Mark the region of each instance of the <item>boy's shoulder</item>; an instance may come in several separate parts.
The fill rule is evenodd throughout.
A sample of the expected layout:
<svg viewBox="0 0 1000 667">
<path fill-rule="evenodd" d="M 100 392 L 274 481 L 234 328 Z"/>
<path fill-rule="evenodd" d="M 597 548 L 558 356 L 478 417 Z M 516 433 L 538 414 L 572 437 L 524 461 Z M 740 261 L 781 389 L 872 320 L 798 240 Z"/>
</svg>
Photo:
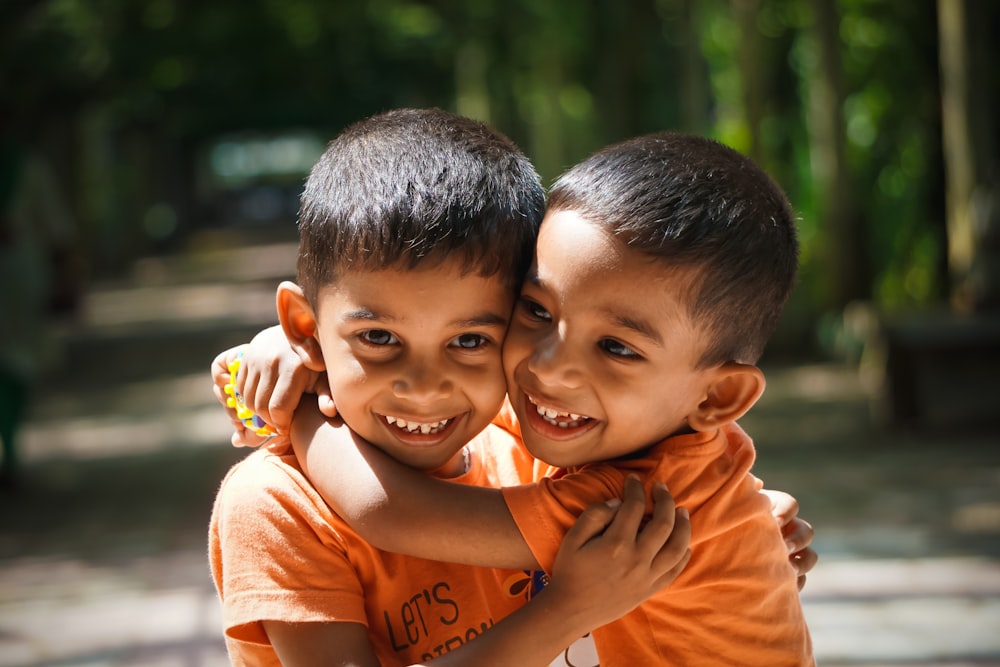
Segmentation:
<svg viewBox="0 0 1000 667">
<path fill-rule="evenodd" d="M 608 467 L 624 473 L 634 473 L 642 477 L 665 474 L 672 478 L 687 467 L 701 468 L 721 458 L 752 461 L 754 457 L 753 441 L 735 422 L 716 430 L 687 433 L 670 436 L 640 451 L 616 459 L 588 464 L 580 469 L 591 467 Z"/>
<path fill-rule="evenodd" d="M 251 541 L 261 553 L 270 550 L 276 559 L 288 551 L 288 543 L 297 543 L 296 549 L 315 548 L 317 554 L 370 552 L 374 550 L 327 503 L 302 471 L 291 447 L 276 446 L 256 450 L 235 464 L 225 476 L 215 499 L 211 521 L 229 533 L 236 531 L 244 534 L 236 543 Z"/>
<path fill-rule="evenodd" d="M 273 496 L 282 497 L 312 495 L 319 496 L 305 477 L 290 445 L 264 446 L 252 452 L 232 466 L 224 478 L 219 488 L 218 495 L 219 501 L 234 505 L 243 505 L 254 506 L 263 497 Z"/>
<path fill-rule="evenodd" d="M 756 492 L 755 481 L 750 472 L 755 459 L 755 452 L 751 438 L 734 422 L 715 431 L 688 433 L 671 436 L 632 456 L 586 465 L 578 471 L 590 470 L 589 475 L 593 477 L 614 477 L 622 485 L 627 474 L 634 474 L 647 483 L 661 481 L 667 484 L 676 502 L 692 511 L 708 503 L 715 504 L 724 497 L 730 500 Z"/>
</svg>

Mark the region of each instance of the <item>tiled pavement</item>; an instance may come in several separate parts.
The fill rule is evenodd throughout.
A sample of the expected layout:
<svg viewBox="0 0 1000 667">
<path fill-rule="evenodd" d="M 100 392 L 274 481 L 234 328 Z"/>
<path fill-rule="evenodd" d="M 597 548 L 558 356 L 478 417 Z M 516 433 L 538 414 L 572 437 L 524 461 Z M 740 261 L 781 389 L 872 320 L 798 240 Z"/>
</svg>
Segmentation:
<svg viewBox="0 0 1000 667">
<path fill-rule="evenodd" d="M 283 245 L 192 253 L 182 259 L 143 262 L 129 284 L 96 286 L 88 297 L 81 322 L 67 329 L 68 362 L 38 396 L 24 439 L 25 476 L 17 490 L 0 496 L 0 667 L 214 667 L 228 664 L 220 637 L 218 607 L 205 562 L 205 528 L 215 486 L 228 466 L 244 453 L 227 447 L 227 423 L 214 406 L 206 370 L 214 352 L 243 339 L 273 318 L 273 286 L 293 265 L 294 247 Z M 981 432 L 921 434 L 884 432 L 871 425 L 867 393 L 853 371 L 833 364 L 770 368 L 766 396 L 744 422 L 759 448 L 758 472 L 771 487 L 792 491 L 817 529 L 816 547 L 822 559 L 802 593 L 820 666 L 1000 665 L 1000 451 L 994 435 Z"/>
</svg>

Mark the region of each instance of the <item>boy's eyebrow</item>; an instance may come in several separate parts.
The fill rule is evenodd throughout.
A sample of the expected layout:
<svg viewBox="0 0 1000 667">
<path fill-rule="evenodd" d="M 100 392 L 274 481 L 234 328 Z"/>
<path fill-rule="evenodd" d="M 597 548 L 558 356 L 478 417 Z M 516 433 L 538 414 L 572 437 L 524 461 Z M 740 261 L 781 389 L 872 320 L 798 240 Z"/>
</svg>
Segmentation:
<svg viewBox="0 0 1000 667">
<path fill-rule="evenodd" d="M 662 337 L 657 329 L 652 326 L 649 322 L 618 313 L 608 308 L 604 313 L 611 319 L 615 326 L 632 330 L 662 347 L 664 345 Z M 538 287 L 542 287 L 541 281 L 536 271 L 531 271 L 524 277 L 524 282 Z"/>
<path fill-rule="evenodd" d="M 465 318 L 455 320 L 451 324 L 458 328 L 489 326 L 508 326 L 509 317 L 489 311 L 484 311 Z M 342 319 L 346 321 L 358 320 L 367 321 L 394 322 L 396 318 L 378 313 L 366 307 L 360 307 L 342 314 Z"/>
<path fill-rule="evenodd" d="M 454 321 L 453 324 L 460 328 L 486 326 L 507 326 L 509 322 L 509 318 L 493 312 L 485 311 L 471 317 Z"/>
<path fill-rule="evenodd" d="M 391 318 L 386 318 L 365 307 L 359 307 L 359 308 L 342 313 L 342 319 L 346 321 L 355 320 L 376 320 L 393 319 Z"/>
<path fill-rule="evenodd" d="M 614 325 L 620 327 L 632 330 L 662 347 L 663 345 L 663 339 L 659 332 L 647 321 L 612 312 L 610 310 L 606 312 L 613 321 Z"/>
</svg>

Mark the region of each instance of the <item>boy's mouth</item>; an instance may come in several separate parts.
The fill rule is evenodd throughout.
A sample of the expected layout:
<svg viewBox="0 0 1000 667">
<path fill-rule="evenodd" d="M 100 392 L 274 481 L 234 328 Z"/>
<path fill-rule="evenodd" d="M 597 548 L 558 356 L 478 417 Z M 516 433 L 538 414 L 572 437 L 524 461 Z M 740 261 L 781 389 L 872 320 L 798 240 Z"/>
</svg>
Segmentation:
<svg viewBox="0 0 1000 667">
<path fill-rule="evenodd" d="M 439 433 L 445 429 L 453 419 L 451 418 L 430 422 L 424 422 L 408 421 L 394 416 L 384 415 L 383 417 L 388 424 L 402 431 L 412 434 L 432 435 Z"/>
<path fill-rule="evenodd" d="M 592 418 L 584 415 L 568 412 L 562 412 L 550 407 L 545 406 L 541 404 L 531 395 L 525 394 L 528 401 L 535 409 L 540 417 L 549 424 L 558 428 L 569 429 L 577 428 L 589 422 Z"/>
</svg>

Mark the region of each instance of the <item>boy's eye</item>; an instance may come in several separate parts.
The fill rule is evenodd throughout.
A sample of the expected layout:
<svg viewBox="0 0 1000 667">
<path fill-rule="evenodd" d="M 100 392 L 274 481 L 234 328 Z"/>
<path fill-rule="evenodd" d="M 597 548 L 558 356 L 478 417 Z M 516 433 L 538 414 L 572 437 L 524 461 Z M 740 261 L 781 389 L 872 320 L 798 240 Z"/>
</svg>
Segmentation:
<svg viewBox="0 0 1000 667">
<path fill-rule="evenodd" d="M 366 343 L 377 346 L 383 346 L 397 344 L 399 341 L 392 333 L 386 330 L 375 329 L 363 331 L 358 336 Z"/>
<path fill-rule="evenodd" d="M 551 321 L 551 315 L 547 310 L 537 303 L 521 296 L 520 303 L 521 308 L 531 317 L 540 320 L 547 321 Z"/>
<path fill-rule="evenodd" d="M 613 339 L 604 339 L 599 342 L 599 347 L 612 356 L 631 359 L 637 359 L 641 356 L 629 347 L 620 342 Z"/>
<path fill-rule="evenodd" d="M 489 340 L 487 337 L 480 334 L 466 333 L 458 336 L 451 341 L 450 345 L 456 347 L 464 349 L 478 349 L 488 344 Z"/>
</svg>

